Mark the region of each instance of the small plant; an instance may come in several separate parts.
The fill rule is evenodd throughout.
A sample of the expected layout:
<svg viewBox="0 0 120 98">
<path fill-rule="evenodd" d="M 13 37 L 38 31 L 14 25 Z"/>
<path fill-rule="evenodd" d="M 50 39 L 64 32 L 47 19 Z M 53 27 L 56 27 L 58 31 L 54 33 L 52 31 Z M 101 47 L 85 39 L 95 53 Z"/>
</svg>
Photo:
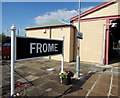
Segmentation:
<svg viewBox="0 0 120 98">
<path fill-rule="evenodd" d="M 19 86 L 16 88 L 20 89 L 21 92 L 23 87 L 24 91 L 24 94 L 21 94 L 17 92 L 17 93 L 12 96 L 15 98 L 19 96 L 26 96 L 26 88 L 29 86 L 25 84 L 26 85 L 22 85 L 21 83 L 16 84 Z"/>
<path fill-rule="evenodd" d="M 29 85 L 24 85 L 24 95 L 26 95 L 26 89 L 28 86 Z"/>
<path fill-rule="evenodd" d="M 69 78 L 74 76 L 73 72 L 66 70 L 64 72 L 59 74 L 60 76 L 60 78 Z"/>
</svg>

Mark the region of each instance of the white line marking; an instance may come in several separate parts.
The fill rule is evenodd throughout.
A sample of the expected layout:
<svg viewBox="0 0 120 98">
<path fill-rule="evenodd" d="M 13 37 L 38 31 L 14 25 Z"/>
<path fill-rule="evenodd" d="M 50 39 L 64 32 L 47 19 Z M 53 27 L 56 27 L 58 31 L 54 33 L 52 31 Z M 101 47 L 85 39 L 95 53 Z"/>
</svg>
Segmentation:
<svg viewBox="0 0 120 98">
<path fill-rule="evenodd" d="M 108 94 L 108 98 L 110 97 L 112 88 L 112 83 L 113 79 L 113 75 L 112 73 L 111 79 L 109 90 Z M 113 67 L 111 70 L 111 73 L 113 71 Z"/>
<path fill-rule="evenodd" d="M 100 73 L 97 79 L 94 84 L 86 95 L 85 98 L 87 98 L 97 83 L 98 80 L 101 75 Z"/>
</svg>

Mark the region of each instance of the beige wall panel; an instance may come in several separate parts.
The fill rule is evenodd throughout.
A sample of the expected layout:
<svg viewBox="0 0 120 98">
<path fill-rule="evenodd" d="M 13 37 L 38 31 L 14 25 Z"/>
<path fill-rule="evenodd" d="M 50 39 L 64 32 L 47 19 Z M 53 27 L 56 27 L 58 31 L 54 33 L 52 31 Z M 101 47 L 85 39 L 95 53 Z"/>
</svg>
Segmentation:
<svg viewBox="0 0 120 98">
<path fill-rule="evenodd" d="M 26 36 L 31 37 L 46 38 L 50 38 L 50 32 L 49 34 L 50 30 L 48 29 L 40 29 L 38 30 L 30 30 L 26 31 L 26 33 L 27 31 Z M 45 32 L 46 30 L 46 34 Z"/>
<path fill-rule="evenodd" d="M 120 12 L 118 8 L 119 7 L 117 6 L 120 5 L 120 2 L 118 3 L 115 3 L 106 7 L 103 8 L 90 14 L 85 16 L 82 18 L 80 19 L 91 18 L 96 17 L 109 16 L 116 15 L 120 15 Z"/>
<path fill-rule="evenodd" d="M 118 3 L 118 15 L 120 15 L 120 0 Z"/>
<path fill-rule="evenodd" d="M 95 21 L 83 22 L 79 25 L 81 25 L 81 29 L 80 29 L 83 34 L 83 39 L 81 40 L 80 41 L 81 48 L 80 49 L 81 61 L 93 62 L 100 63 L 100 61 L 102 50 L 102 38 L 103 28 L 103 24 L 107 23 L 106 22 L 105 20 L 98 20 L 100 21 Z M 79 24 L 77 23 L 75 23 L 76 27 L 79 27 L 77 25 Z"/>
<path fill-rule="evenodd" d="M 64 35 L 65 38 L 64 45 L 64 60 L 68 62 L 70 62 L 70 53 L 69 55 L 70 51 L 70 28 L 55 28 L 57 29 L 52 29 L 52 35 L 51 35 L 53 39 L 55 39 L 62 40 Z M 52 59 L 59 60 L 63 59 L 62 58 L 61 54 L 60 56 L 53 56 Z"/>
</svg>

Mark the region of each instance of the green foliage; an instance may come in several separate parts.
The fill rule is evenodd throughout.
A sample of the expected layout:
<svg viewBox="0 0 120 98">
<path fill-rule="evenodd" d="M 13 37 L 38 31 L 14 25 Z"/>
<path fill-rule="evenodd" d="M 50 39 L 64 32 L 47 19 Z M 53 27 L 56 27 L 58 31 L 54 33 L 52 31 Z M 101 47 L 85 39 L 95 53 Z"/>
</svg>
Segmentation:
<svg viewBox="0 0 120 98">
<path fill-rule="evenodd" d="M 3 44 L 6 43 L 10 43 L 10 39 L 11 40 L 9 36 L 6 36 L 3 32 L 0 36 L 0 42 L 1 40 Z"/>
<path fill-rule="evenodd" d="M 61 73 L 60 76 L 62 78 L 68 78 L 68 75 L 65 73 Z"/>
<path fill-rule="evenodd" d="M 73 72 L 66 70 L 65 71 L 65 72 L 59 74 L 60 76 L 60 78 L 69 78 L 74 76 Z"/>
</svg>

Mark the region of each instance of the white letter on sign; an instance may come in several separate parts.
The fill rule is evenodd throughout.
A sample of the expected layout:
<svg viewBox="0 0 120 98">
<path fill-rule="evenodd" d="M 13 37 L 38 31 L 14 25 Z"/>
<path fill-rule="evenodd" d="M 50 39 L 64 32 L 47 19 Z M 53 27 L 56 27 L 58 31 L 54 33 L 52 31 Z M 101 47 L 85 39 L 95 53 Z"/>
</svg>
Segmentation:
<svg viewBox="0 0 120 98">
<path fill-rule="evenodd" d="M 41 48 L 42 48 L 42 44 L 41 43 L 37 43 L 37 47 L 36 52 L 37 54 L 39 49 L 40 51 L 40 53 L 42 53 Z"/>
<path fill-rule="evenodd" d="M 43 52 L 45 52 L 46 54 L 47 50 L 47 44 L 45 42 L 43 45 Z"/>
<path fill-rule="evenodd" d="M 32 54 L 32 50 L 36 48 L 32 46 L 37 44 L 35 43 L 30 43 L 30 54 Z"/>
<path fill-rule="evenodd" d="M 57 52 L 58 51 L 56 46 L 59 44 L 55 44 L 55 51 Z"/>
<path fill-rule="evenodd" d="M 50 44 L 49 42 L 48 47 L 48 52 L 53 52 L 54 50 L 54 44 Z"/>
</svg>

